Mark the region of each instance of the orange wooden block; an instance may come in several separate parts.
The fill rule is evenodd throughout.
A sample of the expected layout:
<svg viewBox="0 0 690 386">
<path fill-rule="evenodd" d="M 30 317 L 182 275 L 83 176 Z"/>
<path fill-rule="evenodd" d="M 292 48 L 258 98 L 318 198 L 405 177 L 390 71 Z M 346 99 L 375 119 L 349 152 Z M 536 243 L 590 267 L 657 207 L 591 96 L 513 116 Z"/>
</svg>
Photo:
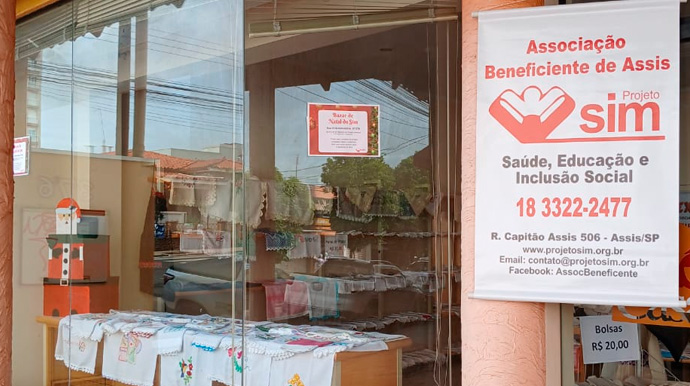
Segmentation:
<svg viewBox="0 0 690 386">
<path fill-rule="evenodd" d="M 119 277 L 111 277 L 104 283 L 74 284 L 70 286 L 61 286 L 58 284 L 44 284 L 44 315 L 49 316 L 66 316 L 70 314 L 97 313 L 106 313 L 119 307 Z"/>
</svg>

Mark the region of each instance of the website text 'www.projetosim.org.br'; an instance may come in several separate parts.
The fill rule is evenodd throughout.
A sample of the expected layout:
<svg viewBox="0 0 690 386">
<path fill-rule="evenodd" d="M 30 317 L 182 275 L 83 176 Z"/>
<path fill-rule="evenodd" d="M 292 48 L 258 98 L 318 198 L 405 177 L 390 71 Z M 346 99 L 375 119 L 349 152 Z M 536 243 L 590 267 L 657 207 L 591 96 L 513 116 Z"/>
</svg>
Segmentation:
<svg viewBox="0 0 690 386">
<path fill-rule="evenodd" d="M 636 268 L 639 261 L 634 259 L 620 259 L 608 258 L 609 256 L 622 254 L 624 250 L 621 248 L 604 248 L 574 247 L 567 246 L 563 247 L 523 247 L 522 249 L 524 254 L 537 254 L 543 256 L 535 257 L 527 257 L 527 263 L 541 265 L 555 265 L 567 267 L 574 266 L 587 267 L 594 266 L 617 267 L 625 267 Z M 573 257 L 570 255 L 584 255 L 588 257 Z M 593 256 L 606 256 L 605 258 L 601 257 L 590 257 Z"/>
</svg>

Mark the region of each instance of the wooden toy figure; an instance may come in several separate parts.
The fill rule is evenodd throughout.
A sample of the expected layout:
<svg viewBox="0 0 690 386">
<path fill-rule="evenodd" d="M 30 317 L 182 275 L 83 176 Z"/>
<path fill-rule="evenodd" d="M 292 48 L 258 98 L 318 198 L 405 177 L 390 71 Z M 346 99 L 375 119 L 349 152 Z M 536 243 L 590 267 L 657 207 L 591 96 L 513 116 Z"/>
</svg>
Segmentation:
<svg viewBox="0 0 690 386">
<path fill-rule="evenodd" d="M 48 273 L 48 277 L 54 279 L 60 279 L 60 285 L 66 285 L 70 279 L 79 280 L 84 280 L 84 243 L 68 243 L 57 241 L 49 252 Z M 77 235 L 77 226 L 81 219 L 81 211 L 76 201 L 70 198 L 64 198 L 57 204 L 56 211 L 56 235 Z"/>
</svg>

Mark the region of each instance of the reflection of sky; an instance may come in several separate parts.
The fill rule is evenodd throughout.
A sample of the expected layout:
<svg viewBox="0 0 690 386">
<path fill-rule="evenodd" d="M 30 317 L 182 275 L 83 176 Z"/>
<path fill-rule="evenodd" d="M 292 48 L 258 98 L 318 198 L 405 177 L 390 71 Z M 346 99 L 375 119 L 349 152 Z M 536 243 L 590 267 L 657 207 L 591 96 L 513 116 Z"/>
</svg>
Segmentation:
<svg viewBox="0 0 690 386">
<path fill-rule="evenodd" d="M 236 90 L 241 90 L 242 69 L 232 63 L 233 53 L 240 53 L 234 60 L 241 63 L 241 50 L 242 25 L 241 20 L 232 20 L 242 15 L 235 10 L 230 1 L 187 0 L 182 10 L 169 6 L 160 7 L 151 12 L 149 19 L 148 79 L 150 84 L 162 84 L 162 87 L 151 86 L 147 99 L 146 148 L 153 149 L 175 147 L 197 149 L 233 141 L 233 124 L 241 124 L 241 115 L 233 114 L 229 100 Z M 71 101 L 73 92 L 75 101 L 74 112 L 75 122 L 74 151 L 88 151 L 92 145 L 99 152 L 102 145 L 111 147 L 115 146 L 118 36 L 118 24 L 104 29 L 98 37 L 88 34 L 75 40 L 43 51 L 41 138 L 41 146 L 47 148 L 70 149 Z M 225 94 L 212 106 L 207 106 L 210 93 Z M 72 62 L 74 66 L 75 89 L 71 91 Z M 130 114 L 134 111 L 133 92 L 130 96 Z M 132 25 L 132 44 L 135 44 L 136 26 Z M 203 20 L 209 28 L 199 28 L 198 20 Z M 135 53 L 132 52 L 132 77 L 134 74 Z M 167 94 L 157 94 L 162 88 Z M 130 128 L 134 125 L 130 117 Z"/>
<path fill-rule="evenodd" d="M 243 80 L 241 50 L 243 37 L 242 4 L 231 1 L 187 0 L 182 9 L 166 6 L 155 9 L 149 15 L 148 80 L 145 145 L 147 150 L 177 148 L 198 150 L 223 143 L 243 142 L 242 112 Z M 43 50 L 41 79 L 41 147 L 70 150 L 72 141 L 74 151 L 109 151 L 115 146 L 117 84 L 118 24 L 104 28 L 98 36 L 87 34 L 74 41 Z M 319 182 L 321 164 L 326 161 L 324 157 L 306 157 L 306 102 L 364 104 L 381 105 L 381 148 L 386 162 L 393 166 L 428 144 L 428 107 L 401 88 L 393 91 L 386 82 L 372 80 L 366 88 L 361 82 L 334 83 L 328 93 L 317 85 L 307 85 L 276 90 L 276 167 L 287 175 L 297 175 L 306 182 Z M 134 112 L 134 91 L 130 95 L 130 115 Z M 134 78 L 136 54 L 133 49 L 131 71 Z M 130 149 L 132 144 L 133 117 L 130 117 Z M 132 24 L 132 44 L 135 45 L 136 27 Z M 413 105 L 414 110 L 406 107 L 401 104 Z M 73 125 L 74 138 L 69 134 Z M 75 87 L 70 87 L 73 75 Z"/>
</svg>

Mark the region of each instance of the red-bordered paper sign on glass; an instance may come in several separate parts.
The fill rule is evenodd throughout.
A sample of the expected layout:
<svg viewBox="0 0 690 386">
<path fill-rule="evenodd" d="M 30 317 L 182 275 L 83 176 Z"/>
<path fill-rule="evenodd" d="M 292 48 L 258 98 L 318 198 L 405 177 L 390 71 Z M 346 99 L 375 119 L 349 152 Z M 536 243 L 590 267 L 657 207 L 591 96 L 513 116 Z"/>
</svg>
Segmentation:
<svg viewBox="0 0 690 386">
<path fill-rule="evenodd" d="M 325 104 L 309 103 L 308 108 L 307 120 L 308 134 L 308 156 L 363 157 L 380 157 L 379 105 Z"/>
<path fill-rule="evenodd" d="M 26 136 L 27 137 L 22 137 L 14 138 L 13 155 L 13 176 L 25 176 L 29 174 L 29 163 L 30 141 L 30 137 Z"/>
</svg>

